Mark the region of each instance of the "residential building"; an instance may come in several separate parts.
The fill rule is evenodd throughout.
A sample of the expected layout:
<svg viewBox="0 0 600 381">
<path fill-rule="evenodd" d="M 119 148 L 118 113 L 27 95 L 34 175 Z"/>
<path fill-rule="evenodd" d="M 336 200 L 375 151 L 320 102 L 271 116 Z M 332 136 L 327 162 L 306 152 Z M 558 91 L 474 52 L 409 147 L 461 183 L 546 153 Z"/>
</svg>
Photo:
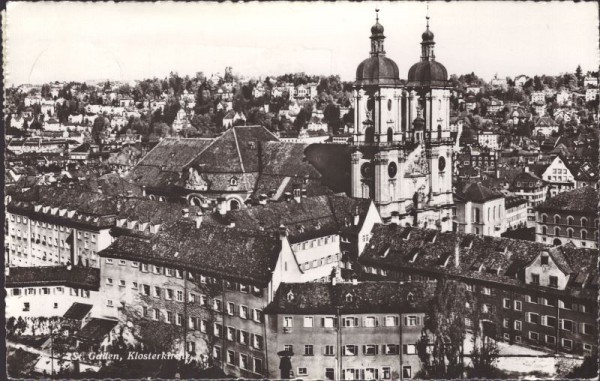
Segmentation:
<svg viewBox="0 0 600 381">
<path fill-rule="evenodd" d="M 154 320 L 174 327 L 181 326 L 181 339 L 174 339 L 173 348 L 177 353 L 185 353 L 195 358 L 206 355 L 212 356 L 215 362 L 226 374 L 254 378 L 266 375 L 267 365 L 263 311 L 283 281 L 298 282 L 302 271 L 295 259 L 284 227 L 273 233 L 211 226 L 203 224 L 201 215 L 194 215 L 188 220 L 175 223 L 161 233 L 148 239 L 124 235 L 120 237 L 108 248 L 101 252 L 101 285 L 103 316 L 119 318 L 122 327 L 129 320 Z"/>
<path fill-rule="evenodd" d="M 541 116 L 542 117 L 537 117 L 534 121 L 534 127 L 532 132 L 532 136 L 542 135 L 547 137 L 552 135 L 554 133 L 558 133 L 558 129 L 559 127 L 557 123 L 553 119 L 549 117 L 545 117 Z M 542 113 L 537 115 L 543 115 Z"/>
<path fill-rule="evenodd" d="M 584 79 L 584 87 L 598 87 L 598 79 L 597 77 L 587 76 Z"/>
<path fill-rule="evenodd" d="M 351 283 L 322 283 L 282 284 L 273 300 L 265 310 L 268 343 L 269 369 L 267 376 L 272 379 L 300 378 L 330 380 L 375 380 L 412 379 L 420 369 L 420 363 L 416 348 L 417 341 L 421 338 L 427 307 L 433 295 L 435 284 L 430 282 L 403 283 L 399 282 L 357 282 Z"/>
<path fill-rule="evenodd" d="M 527 226 L 527 201 L 523 198 L 515 196 L 505 196 L 505 222 L 507 230 L 525 227 Z"/>
<path fill-rule="evenodd" d="M 527 227 L 536 227 L 535 207 L 542 203 L 546 198 L 548 187 L 542 179 L 533 173 L 529 171 L 528 167 L 524 167 L 524 171 L 515 176 L 509 189 L 516 195 L 527 200 Z"/>
<path fill-rule="evenodd" d="M 594 101 L 598 99 L 599 91 L 599 89 L 597 88 L 587 88 L 585 94 L 585 98 L 586 102 L 589 102 Z"/>
<path fill-rule="evenodd" d="M 501 100 L 497 100 L 499 99 L 492 98 L 487 106 L 487 110 L 488 114 L 495 114 L 504 109 L 504 102 Z"/>
<path fill-rule="evenodd" d="M 489 148 L 491 150 L 498 150 L 501 148 L 500 143 L 500 134 L 495 131 L 480 131 L 477 135 L 477 140 L 480 146 Z"/>
<path fill-rule="evenodd" d="M 556 101 L 559 105 L 560 106 L 570 106 L 572 103 L 573 95 L 570 91 L 566 90 L 563 89 L 556 94 Z"/>
<path fill-rule="evenodd" d="M 571 190 L 575 188 L 574 175 L 571 171 L 572 167 L 568 163 L 565 157 L 560 154 L 553 159 L 551 163 L 542 174 L 541 178 L 546 182 L 549 189 L 549 196 L 553 197 L 560 193 Z"/>
<path fill-rule="evenodd" d="M 6 318 L 51 317 L 63 316 L 74 303 L 84 304 L 90 307 L 98 297 L 100 274 L 97 268 L 70 266 L 13 267 L 8 267 L 5 272 L 6 306 L 5 314 Z"/>
<path fill-rule="evenodd" d="M 408 227 L 375 225 L 372 237 L 359 259 L 363 273 L 359 279 L 405 281 L 413 281 L 444 278 L 457 280 L 465 285 L 466 290 L 478 303 L 465 306 L 471 310 L 477 308 L 480 321 L 487 335 L 512 345 L 523 345 L 551 353 L 564 353 L 595 358 L 598 354 L 597 329 L 597 311 L 598 285 L 597 250 L 574 247 L 570 245 L 555 247 L 535 242 L 449 232 L 440 232 Z M 479 323 L 470 319 L 465 321 L 467 327 Z"/>
<path fill-rule="evenodd" d="M 506 229 L 506 223 L 505 199 L 503 194 L 486 187 L 479 182 L 468 184 L 460 191 L 455 194 L 457 231 L 471 234 L 482 235 L 486 235 L 499 237 Z"/>
<path fill-rule="evenodd" d="M 532 92 L 531 95 L 531 103 L 534 103 L 545 104 L 545 93 L 542 91 L 538 91 L 536 92 Z"/>
<path fill-rule="evenodd" d="M 556 245 L 562 245 L 570 243 L 578 247 L 598 248 L 598 216 L 597 212 L 598 200 L 598 190 L 589 186 L 562 193 L 548 199 L 536 208 L 537 225 L 536 230 L 536 241 Z"/>
<path fill-rule="evenodd" d="M 520 75 L 516 77 L 515 76 L 514 82 L 516 87 L 518 88 L 522 88 L 529 79 L 530 78 L 525 75 Z"/>
</svg>

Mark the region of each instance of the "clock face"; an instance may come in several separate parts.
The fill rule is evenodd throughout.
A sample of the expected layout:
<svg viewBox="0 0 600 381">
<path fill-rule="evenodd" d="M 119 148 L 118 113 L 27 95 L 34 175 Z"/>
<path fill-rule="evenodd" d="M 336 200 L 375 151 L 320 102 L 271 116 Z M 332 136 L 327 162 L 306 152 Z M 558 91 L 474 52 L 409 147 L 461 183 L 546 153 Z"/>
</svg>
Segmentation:
<svg viewBox="0 0 600 381">
<path fill-rule="evenodd" d="M 387 106 L 389 111 L 393 110 L 392 109 L 392 100 L 390 100 L 392 99 L 388 100 L 388 102 Z"/>
<path fill-rule="evenodd" d="M 371 177 L 372 173 L 372 167 L 371 163 L 370 163 L 366 162 L 368 163 L 363 163 L 361 167 L 361 173 L 363 177 Z"/>
<path fill-rule="evenodd" d="M 388 174 L 390 178 L 394 178 L 396 176 L 397 172 L 397 166 L 395 162 L 390 162 L 388 166 Z"/>
<path fill-rule="evenodd" d="M 444 157 L 442 155 L 438 160 L 438 168 L 440 172 L 444 170 L 446 166 L 446 161 Z"/>
</svg>

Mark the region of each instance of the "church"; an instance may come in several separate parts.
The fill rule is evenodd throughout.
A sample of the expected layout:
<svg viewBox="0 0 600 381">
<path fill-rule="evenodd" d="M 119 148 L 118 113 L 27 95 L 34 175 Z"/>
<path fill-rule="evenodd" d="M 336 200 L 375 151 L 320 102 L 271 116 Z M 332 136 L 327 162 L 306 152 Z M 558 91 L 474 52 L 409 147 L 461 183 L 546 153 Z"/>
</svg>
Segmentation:
<svg viewBox="0 0 600 381">
<path fill-rule="evenodd" d="M 452 152 L 453 141 L 450 134 L 450 86 L 446 68 L 434 58 L 434 35 L 429 28 L 429 17 L 427 17 L 427 28 L 422 35 L 421 50 L 421 60 L 412 66 L 408 73 L 406 84 L 400 82 L 398 65 L 386 55 L 384 44 L 384 29 L 377 19 L 371 30 L 371 46 L 370 57 L 361 62 L 357 69 L 353 93 L 354 111 L 353 151 L 351 155 L 351 182 L 350 197 L 373 199 L 383 219 L 404 225 L 448 231 L 452 230 Z"/>
</svg>

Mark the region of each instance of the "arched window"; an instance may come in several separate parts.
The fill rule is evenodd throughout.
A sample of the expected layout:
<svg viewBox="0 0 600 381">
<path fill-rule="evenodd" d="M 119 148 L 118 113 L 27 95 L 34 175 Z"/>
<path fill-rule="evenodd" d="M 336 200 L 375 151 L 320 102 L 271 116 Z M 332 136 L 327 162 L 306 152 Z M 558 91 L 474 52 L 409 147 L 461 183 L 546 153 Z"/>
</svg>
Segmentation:
<svg viewBox="0 0 600 381">
<path fill-rule="evenodd" d="M 556 215 L 555 215 L 554 219 L 554 223 L 556 224 L 560 224 L 560 220 L 561 220 L 560 216 Z"/>
<path fill-rule="evenodd" d="M 567 229 L 567 234 L 569 238 L 573 238 L 573 229 Z"/>
<path fill-rule="evenodd" d="M 156 197 L 154 195 L 150 195 L 149 198 L 151 200 L 156 200 Z"/>
<path fill-rule="evenodd" d="M 547 235 L 547 228 L 548 227 L 544 226 L 542 228 L 542 233 L 543 235 Z"/>
<path fill-rule="evenodd" d="M 560 236 L 560 228 L 556 227 L 554 231 L 555 232 L 555 236 Z"/>
<path fill-rule="evenodd" d="M 387 133 L 387 142 L 389 143 L 393 142 L 393 132 L 392 128 L 388 128 Z"/>
<path fill-rule="evenodd" d="M 574 222 L 574 218 L 570 216 L 567 219 L 567 224 L 570 226 L 572 226 Z"/>
<path fill-rule="evenodd" d="M 480 221 L 480 210 L 478 208 L 474 208 L 474 217 L 475 223 L 479 223 Z"/>
<path fill-rule="evenodd" d="M 238 200 L 233 199 L 231 200 L 230 201 L 230 210 L 235 210 L 240 209 L 240 204 Z"/>
<path fill-rule="evenodd" d="M 553 245 L 558 246 L 560 246 L 562 244 L 560 239 L 557 238 L 553 240 Z"/>
<path fill-rule="evenodd" d="M 496 209 L 497 209 L 495 205 L 493 208 L 493 211 L 492 218 L 496 217 Z"/>
<path fill-rule="evenodd" d="M 586 230 L 582 230 L 581 233 L 581 239 L 582 239 L 586 240 L 587 238 L 587 232 Z"/>
<path fill-rule="evenodd" d="M 548 215 L 544 214 L 542 216 L 542 221 L 543 223 L 547 223 L 547 216 Z"/>
<path fill-rule="evenodd" d="M 490 214 L 491 208 L 488 208 L 487 211 L 487 219 L 489 223 L 490 220 Z"/>
<path fill-rule="evenodd" d="M 158 201 L 163 202 L 165 201 L 165 197 L 164 196 L 160 196 L 158 199 Z"/>
<path fill-rule="evenodd" d="M 437 128 L 437 135 L 439 140 L 443 139 L 442 138 L 442 129 L 441 125 L 438 125 Z"/>
<path fill-rule="evenodd" d="M 365 131 L 365 142 L 369 143 L 373 143 L 374 141 L 374 131 L 373 127 L 368 127 Z"/>
<path fill-rule="evenodd" d="M 230 185 L 232 186 L 236 186 L 238 185 L 238 181 L 237 178 L 233 177 L 230 180 Z"/>
<path fill-rule="evenodd" d="M 582 217 L 581 220 L 581 226 L 586 226 L 588 222 L 587 219 L 588 218 Z"/>
</svg>

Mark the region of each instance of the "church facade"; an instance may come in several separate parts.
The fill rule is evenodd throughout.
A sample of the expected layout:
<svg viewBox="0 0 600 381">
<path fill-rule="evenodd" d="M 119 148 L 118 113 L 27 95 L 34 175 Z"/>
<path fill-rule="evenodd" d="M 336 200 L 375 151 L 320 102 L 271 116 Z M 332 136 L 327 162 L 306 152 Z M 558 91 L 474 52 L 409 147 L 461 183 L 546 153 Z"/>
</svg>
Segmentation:
<svg viewBox="0 0 600 381">
<path fill-rule="evenodd" d="M 402 224 L 446 231 L 452 230 L 452 141 L 450 133 L 450 85 L 445 67 L 434 59 L 434 34 L 427 28 L 423 35 L 421 60 L 410 68 L 406 85 L 400 81 L 398 67 L 394 61 L 387 57 L 384 47 L 384 29 L 378 20 L 371 30 L 371 55 L 358 66 L 353 94 L 354 100 L 354 124 L 353 141 L 354 151 L 351 157 L 351 197 L 372 198 L 379 209 L 382 218 Z"/>
</svg>

